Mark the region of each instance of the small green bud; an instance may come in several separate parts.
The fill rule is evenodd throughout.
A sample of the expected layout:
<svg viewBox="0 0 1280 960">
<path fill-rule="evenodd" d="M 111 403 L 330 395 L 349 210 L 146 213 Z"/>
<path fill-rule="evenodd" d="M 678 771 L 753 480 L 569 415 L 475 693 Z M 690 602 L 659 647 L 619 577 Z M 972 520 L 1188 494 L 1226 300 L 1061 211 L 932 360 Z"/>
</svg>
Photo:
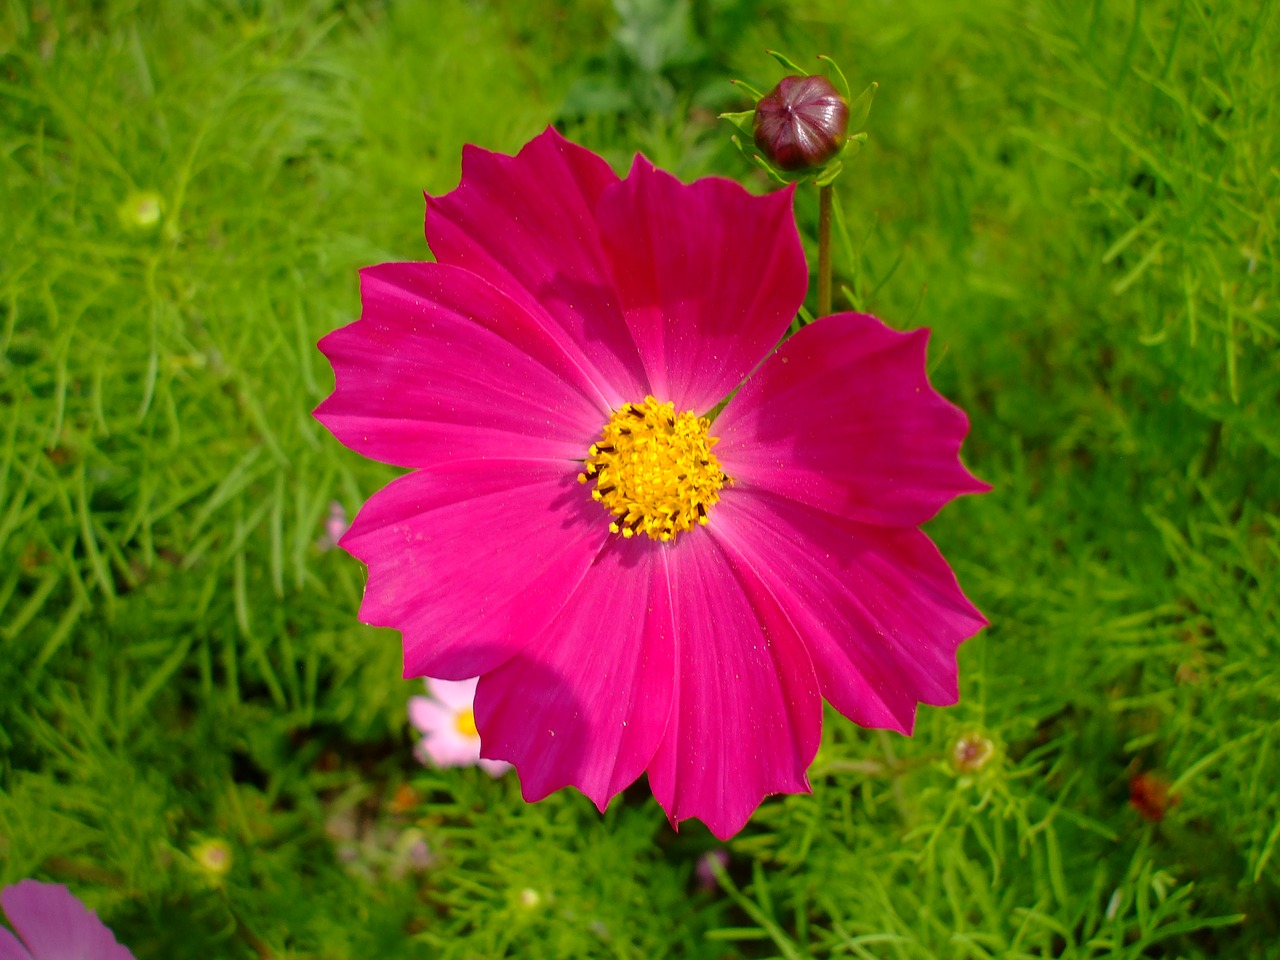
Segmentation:
<svg viewBox="0 0 1280 960">
<path fill-rule="evenodd" d="M 153 190 L 131 191 L 117 209 L 117 214 L 120 222 L 126 229 L 140 233 L 151 232 L 159 223 L 163 213 L 163 202 L 161 196 Z"/>
<path fill-rule="evenodd" d="M 228 842 L 220 838 L 205 839 L 191 848 L 191 858 L 211 882 L 218 882 L 231 870 L 233 859 L 231 847 Z"/>
<path fill-rule="evenodd" d="M 773 90 L 760 100 L 754 112 L 753 133 L 755 145 L 779 169 L 791 172 L 819 167 L 831 160 L 840 152 L 848 135 L 850 111 L 848 102 L 825 77 L 818 75 L 784 77 Z"/>
<path fill-rule="evenodd" d="M 522 908 L 532 911 L 541 906 L 543 902 L 543 897 L 538 891 L 532 888 L 527 887 L 520 890 L 517 895 L 516 900 Z"/>
</svg>

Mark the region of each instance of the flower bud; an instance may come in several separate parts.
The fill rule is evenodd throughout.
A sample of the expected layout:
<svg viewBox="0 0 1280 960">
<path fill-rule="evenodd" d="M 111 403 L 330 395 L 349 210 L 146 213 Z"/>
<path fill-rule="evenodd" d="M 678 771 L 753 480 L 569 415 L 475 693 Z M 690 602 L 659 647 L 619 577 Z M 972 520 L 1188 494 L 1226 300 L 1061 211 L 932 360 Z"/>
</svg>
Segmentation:
<svg viewBox="0 0 1280 960">
<path fill-rule="evenodd" d="M 826 78 L 818 75 L 800 76 L 785 76 L 773 90 L 758 102 L 753 117 L 754 143 L 776 167 L 786 171 L 795 171 L 818 167 L 835 157 L 845 143 L 850 117 L 849 104 Z"/>
<path fill-rule="evenodd" d="M 191 849 L 191 857 L 194 862 L 205 874 L 207 879 L 215 883 L 219 881 L 231 870 L 233 859 L 231 847 L 226 840 L 219 838 L 202 840 Z"/>
<path fill-rule="evenodd" d="M 526 887 L 519 891 L 516 897 L 518 904 L 525 909 L 531 911 L 541 906 L 543 899 L 542 895 L 536 890 L 530 887 Z"/>
<path fill-rule="evenodd" d="M 131 191 L 117 209 L 117 214 L 121 224 L 128 230 L 139 233 L 149 232 L 158 226 L 162 217 L 164 204 L 160 194 L 152 190 Z"/>
<path fill-rule="evenodd" d="M 969 732 L 961 736 L 953 743 L 950 756 L 951 763 L 956 772 L 962 774 L 976 773 L 984 768 L 995 754 L 995 746 L 992 741 L 976 732 Z"/>
<path fill-rule="evenodd" d="M 1163 820 L 1170 807 L 1180 803 L 1180 796 L 1171 793 L 1169 782 L 1160 774 L 1148 771 L 1138 773 L 1131 778 L 1129 804 L 1144 819 L 1150 822 L 1159 822 Z"/>
</svg>

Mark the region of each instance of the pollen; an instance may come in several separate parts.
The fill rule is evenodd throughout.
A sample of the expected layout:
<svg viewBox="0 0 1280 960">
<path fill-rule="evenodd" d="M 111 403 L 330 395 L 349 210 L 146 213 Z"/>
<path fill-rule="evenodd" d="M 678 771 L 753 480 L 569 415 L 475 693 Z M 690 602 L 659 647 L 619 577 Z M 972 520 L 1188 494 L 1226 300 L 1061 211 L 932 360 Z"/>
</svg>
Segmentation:
<svg viewBox="0 0 1280 960">
<path fill-rule="evenodd" d="M 679 533 L 708 523 L 709 510 L 719 501 L 719 491 L 729 482 L 712 450 L 718 439 L 709 435 L 711 419 L 697 416 L 691 411 L 675 414 L 673 402 L 663 403 L 648 395 L 641 403 L 624 403 L 603 427 L 601 439 L 590 447 L 578 483 L 595 482 L 591 495 L 611 515 L 610 530 L 628 539 L 641 532 L 658 541 L 669 542 Z"/>
</svg>

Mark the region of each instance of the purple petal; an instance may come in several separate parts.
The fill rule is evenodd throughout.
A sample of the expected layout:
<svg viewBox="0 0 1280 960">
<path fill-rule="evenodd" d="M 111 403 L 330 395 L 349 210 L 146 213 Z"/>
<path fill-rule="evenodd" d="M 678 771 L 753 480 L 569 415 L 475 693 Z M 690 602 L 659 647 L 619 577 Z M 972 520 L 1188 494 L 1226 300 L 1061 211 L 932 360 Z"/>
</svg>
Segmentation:
<svg viewBox="0 0 1280 960">
<path fill-rule="evenodd" d="M 897 333 L 867 314 L 837 314 L 814 322 L 789 339 L 747 382 L 715 422 L 713 431 L 721 440 L 715 451 L 727 473 L 739 484 L 758 487 L 859 522 L 892 526 L 919 526 L 955 496 L 990 489 L 966 471 L 957 454 L 969 426 L 966 416 L 930 387 L 924 370 L 928 330 Z"/>
<path fill-rule="evenodd" d="M 675 669 L 670 601 L 662 549 L 652 542 L 613 537 L 561 613 L 542 635 L 499 669 L 481 677 L 476 700 L 476 714 L 485 756 L 514 761 L 526 800 L 536 800 L 568 784 L 577 787 L 603 810 L 612 796 L 634 781 L 649 763 L 667 724 Z"/>
<path fill-rule="evenodd" d="M 581 458 L 608 415 L 608 406 L 582 369 L 582 351 L 563 347 L 540 309 L 519 307 L 490 284 L 464 270 L 427 263 L 397 263 L 362 270 L 362 319 L 324 337 L 319 346 L 335 367 L 336 390 L 316 409 L 316 415 L 342 443 L 372 458 L 412 468 L 470 458 Z"/>
<path fill-rule="evenodd" d="M 725 398 L 778 342 L 806 296 L 807 268 L 792 212 L 792 188 L 764 196 L 753 196 L 731 180 L 708 178 L 687 186 L 638 156 L 627 178 L 602 194 L 598 212 L 601 232 L 628 325 L 636 341 L 652 392 L 660 400 L 674 401 L 676 409 L 705 413 Z"/>
<path fill-rule="evenodd" d="M 590 373 L 612 409 L 649 393 L 636 349 L 617 305 L 594 214 L 597 199 L 618 178 L 601 158 L 548 129 L 511 158 L 473 147 L 464 148 L 460 187 L 443 197 L 427 199 L 426 237 L 438 262 L 463 267 L 485 278 L 531 312 L 542 308 L 568 344 L 590 345 Z"/>
<path fill-rule="evenodd" d="M 26 946 L 32 960 L 135 960 L 129 950 L 119 944 L 110 930 L 63 885 L 24 880 L 0 892 L 0 902 L 9 921 Z M 13 955 L 22 959 L 22 953 Z"/>
<path fill-rule="evenodd" d="M 767 793 L 809 791 L 806 771 L 816 752 L 821 730 L 821 697 L 808 653 L 754 572 L 727 556 L 715 539 L 700 530 L 680 537 L 668 551 L 678 641 L 675 702 L 665 735 L 648 771 L 652 791 L 674 825 L 689 816 L 702 820 L 716 837 L 726 839 L 738 831 Z"/>
<path fill-rule="evenodd" d="M 928 538 L 921 531 L 859 525 L 769 494 L 731 493 L 718 503 L 712 521 L 715 536 L 760 576 L 806 644 L 825 698 L 840 712 L 862 726 L 887 728 L 910 734 L 918 702 L 947 706 L 958 699 L 956 647 L 987 623 L 964 596 L 951 570 Z"/>
<path fill-rule="evenodd" d="M 32 960 L 31 955 L 14 934 L 0 926 L 0 960 Z"/>
<path fill-rule="evenodd" d="M 550 461 L 467 461 L 414 472 L 400 478 L 369 498 L 340 544 L 370 568 L 360 617 L 367 623 L 399 629 L 403 633 L 405 677 L 426 676 L 461 680 L 480 676 L 510 658 L 551 621 L 572 594 L 609 534 L 600 509 L 576 482 L 576 464 Z"/>
</svg>

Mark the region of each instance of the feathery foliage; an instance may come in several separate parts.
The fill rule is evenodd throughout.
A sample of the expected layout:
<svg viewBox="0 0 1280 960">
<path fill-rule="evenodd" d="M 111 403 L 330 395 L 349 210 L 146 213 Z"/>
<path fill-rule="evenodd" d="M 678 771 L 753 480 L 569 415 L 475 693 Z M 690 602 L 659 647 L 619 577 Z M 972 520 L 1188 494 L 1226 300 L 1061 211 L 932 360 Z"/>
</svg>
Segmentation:
<svg viewBox="0 0 1280 960">
<path fill-rule="evenodd" d="M 704 957 L 1017 958 L 1268 957 L 1280 930 L 1280 268 L 1277 263 L 1280 14 L 1271 0 L 1092 1 L 594 0 L 567 5 L 540 2 L 13 2 L 0 13 L 0 883 L 32 876 L 69 883 L 143 960 L 198 951 L 206 957 Z M 836 55 L 860 82 L 879 81 L 868 146 L 839 183 L 837 309 L 867 309 L 899 327 L 932 326 L 932 378 L 974 421 L 966 461 L 996 492 L 955 504 L 929 527 L 992 627 L 961 649 L 962 702 L 949 710 L 924 708 L 913 739 L 860 730 L 830 714 L 808 796 L 768 801 L 713 868 L 701 828 L 672 832 L 643 788 L 623 796 L 603 818 L 576 793 L 525 806 L 513 778 L 421 769 L 411 755 L 396 637 L 356 623 L 363 571 L 320 539 L 333 501 L 351 512 L 391 474 L 343 450 L 309 416 L 332 382 L 314 341 L 358 313 L 357 268 L 381 260 L 423 258 L 421 192 L 452 188 L 464 142 L 510 152 L 551 121 L 622 167 L 636 149 L 685 178 L 715 173 L 768 189 L 742 162 L 714 114 L 739 107 L 729 77 L 773 85 L 765 47 Z M 201 842 L 228 842 L 233 864 L 224 876 L 200 866 Z M 807 244 L 815 234 L 817 198 L 802 191 L 796 205 Z M 986 742 L 990 759 L 957 761 L 956 744 Z"/>
</svg>

